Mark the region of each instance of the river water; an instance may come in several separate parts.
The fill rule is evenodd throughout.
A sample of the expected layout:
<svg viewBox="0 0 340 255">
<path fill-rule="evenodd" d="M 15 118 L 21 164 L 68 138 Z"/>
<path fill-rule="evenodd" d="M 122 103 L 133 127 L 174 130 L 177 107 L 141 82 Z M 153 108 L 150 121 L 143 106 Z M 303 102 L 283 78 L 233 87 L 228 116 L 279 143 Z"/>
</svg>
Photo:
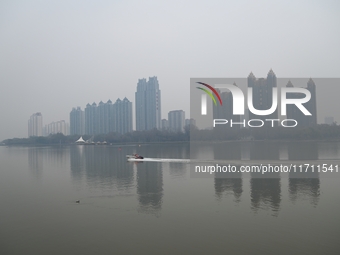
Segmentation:
<svg viewBox="0 0 340 255">
<path fill-rule="evenodd" d="M 190 157 L 190 144 L 161 144 L 163 145 L 99 146 L 14 147 L 0 147 L 0 254 L 197 254 L 340 254 L 340 178 L 320 174 L 310 178 L 299 179 L 284 176 L 268 179 L 239 176 L 235 178 L 220 178 L 216 175 L 206 178 L 194 178 L 190 172 L 190 164 L 171 162 L 126 162 L 125 154 L 138 153 L 146 157 L 186 159 Z M 232 144 L 233 150 L 227 153 L 234 160 L 257 159 L 259 152 L 269 159 L 340 159 L 340 144 L 336 142 L 297 143 L 293 146 L 265 142 L 252 146 L 239 143 Z M 194 153 L 205 153 L 203 148 L 196 148 Z M 212 150 L 218 158 L 218 149 Z"/>
</svg>

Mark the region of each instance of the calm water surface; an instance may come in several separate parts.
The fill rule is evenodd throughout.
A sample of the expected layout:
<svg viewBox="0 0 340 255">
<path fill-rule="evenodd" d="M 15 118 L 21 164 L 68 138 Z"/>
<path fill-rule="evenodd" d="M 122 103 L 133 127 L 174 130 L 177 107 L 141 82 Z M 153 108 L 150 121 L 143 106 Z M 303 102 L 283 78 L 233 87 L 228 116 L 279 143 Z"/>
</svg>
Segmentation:
<svg viewBox="0 0 340 255">
<path fill-rule="evenodd" d="M 175 158 L 190 158 L 189 144 L 171 144 L 164 145 L 121 146 L 121 148 L 112 146 L 4 147 L 0 147 L 0 254 L 160 254 L 340 254 L 340 179 L 320 175 L 310 179 L 301 179 L 281 177 L 272 179 L 262 179 L 240 176 L 236 178 L 191 178 L 189 164 L 148 162 L 140 163 L 126 162 L 125 155 L 137 152 L 146 157 Z M 340 143 L 320 143 L 278 144 L 272 143 L 252 144 L 233 143 L 233 149 L 228 154 L 231 159 L 255 159 L 260 156 L 272 159 L 321 159 L 340 159 Z M 218 159 L 219 149 L 209 150 Z M 197 152 L 205 153 L 204 148 L 197 148 Z"/>
</svg>

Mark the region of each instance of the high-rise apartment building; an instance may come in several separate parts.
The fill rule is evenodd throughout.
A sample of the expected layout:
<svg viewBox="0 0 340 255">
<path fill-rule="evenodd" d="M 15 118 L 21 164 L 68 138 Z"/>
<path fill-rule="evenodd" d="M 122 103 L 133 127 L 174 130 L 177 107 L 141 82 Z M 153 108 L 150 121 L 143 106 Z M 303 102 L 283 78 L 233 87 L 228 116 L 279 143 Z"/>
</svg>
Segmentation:
<svg viewBox="0 0 340 255">
<path fill-rule="evenodd" d="M 135 93 L 135 105 L 136 125 L 136 130 L 139 131 L 146 130 L 146 101 L 145 92 L 147 88 L 147 82 L 145 78 L 141 79 L 139 79 L 137 85 L 137 90 Z"/>
<path fill-rule="evenodd" d="M 287 119 L 292 119 L 296 120 L 298 124 L 296 125 L 299 127 L 306 127 L 313 126 L 317 125 L 317 118 L 316 97 L 316 89 L 314 81 L 311 78 L 307 83 L 307 87 L 306 89 L 310 91 L 311 95 L 311 99 L 307 102 L 303 104 L 304 106 L 312 115 L 305 115 L 301 112 L 302 111 L 295 106 L 297 105 L 289 104 L 287 106 Z M 305 96 L 304 94 L 298 93 L 287 93 L 287 98 L 293 99 L 296 98 L 304 98 Z M 290 80 L 286 86 L 287 87 L 294 87 Z M 288 123 L 292 125 L 295 123 Z"/>
<path fill-rule="evenodd" d="M 93 103 L 92 105 L 88 103 L 86 106 L 85 111 L 85 134 L 89 135 L 93 135 L 97 134 L 96 129 L 97 125 L 96 124 L 96 119 L 97 107 L 96 103 Z"/>
<path fill-rule="evenodd" d="M 70 135 L 84 135 L 85 133 L 85 115 L 83 109 L 82 111 L 80 107 L 76 107 L 78 108 L 73 108 L 71 112 L 70 113 Z"/>
<path fill-rule="evenodd" d="M 95 133 L 98 134 L 106 134 L 110 132 L 114 131 L 114 127 L 112 125 L 112 117 L 113 119 L 112 110 L 113 112 L 112 105 L 112 101 L 108 99 L 107 103 L 103 103 L 102 100 L 98 105 L 96 111 L 96 129 L 97 129 Z"/>
<path fill-rule="evenodd" d="M 277 79 L 275 74 L 272 69 L 268 73 L 267 78 L 261 78 L 257 79 L 251 71 L 250 75 L 248 77 L 248 87 L 252 89 L 253 94 L 252 97 L 253 107 L 258 110 L 267 110 L 271 108 L 273 101 L 273 88 L 277 87 Z M 260 119 L 264 121 L 267 119 L 278 119 L 278 113 L 277 108 L 272 114 L 264 116 L 256 115 L 249 111 L 249 119 Z M 269 121 L 268 123 L 270 126 L 271 124 Z"/>
<path fill-rule="evenodd" d="M 114 126 L 114 131 L 121 134 L 127 133 L 132 131 L 132 102 L 130 102 L 126 97 L 122 100 L 118 98 L 113 106 L 113 113 L 115 125 Z"/>
<path fill-rule="evenodd" d="M 220 95 L 222 101 L 222 105 L 214 105 L 213 103 L 213 118 L 216 119 L 225 119 L 229 121 L 227 122 L 237 123 L 239 124 L 234 124 L 233 127 L 240 128 L 240 115 L 233 115 L 233 97 L 231 92 L 230 91 L 226 91 L 222 92 L 218 89 L 216 89 Z M 237 86 L 235 82 L 234 81 L 233 85 Z M 227 127 L 231 125 L 226 125 L 226 127 Z"/>
<path fill-rule="evenodd" d="M 184 132 L 185 120 L 185 112 L 182 110 L 173 110 L 175 111 L 171 111 L 168 113 L 168 117 L 169 131 L 174 132 Z"/>
<path fill-rule="evenodd" d="M 150 130 L 155 128 L 160 130 L 161 126 L 161 92 L 159 88 L 159 83 L 156 76 L 152 77 L 148 77 L 150 78 L 147 82 L 145 78 L 138 80 L 137 86 L 137 90 L 135 94 L 136 106 L 136 131 Z"/>
<path fill-rule="evenodd" d="M 313 115 L 309 116 L 305 116 L 307 117 L 308 125 L 311 126 L 317 125 L 317 115 L 316 96 L 316 86 L 313 80 L 312 81 L 311 77 L 307 83 L 307 90 L 309 90 L 311 94 L 311 99 L 306 103 L 306 107 L 310 112 Z"/>
<path fill-rule="evenodd" d="M 113 105 L 111 100 L 108 100 L 106 104 L 101 101 L 98 105 L 98 107 L 96 103 L 91 104 L 87 104 L 85 110 L 85 134 L 91 135 L 106 134 L 112 132 L 116 132 L 122 134 L 132 131 L 132 103 L 126 98 L 122 99 L 124 100 L 118 99 Z"/>
<path fill-rule="evenodd" d="M 28 122 L 28 137 L 33 136 L 42 136 L 43 134 L 43 133 L 42 114 L 39 112 L 32 114 Z"/>
</svg>

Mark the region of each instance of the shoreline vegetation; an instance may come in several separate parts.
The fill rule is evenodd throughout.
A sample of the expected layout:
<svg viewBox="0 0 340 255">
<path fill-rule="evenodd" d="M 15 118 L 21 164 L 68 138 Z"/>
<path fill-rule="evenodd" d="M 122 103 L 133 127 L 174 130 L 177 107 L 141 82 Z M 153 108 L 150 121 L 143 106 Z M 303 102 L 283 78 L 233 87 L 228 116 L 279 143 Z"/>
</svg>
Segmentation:
<svg viewBox="0 0 340 255">
<path fill-rule="evenodd" d="M 203 142 L 244 141 L 260 141 L 264 140 L 273 141 L 292 141 L 327 140 L 340 141 L 340 125 L 333 124 L 329 125 L 321 124 L 313 127 L 297 128 L 286 128 L 282 127 L 264 128 L 246 128 L 242 129 L 226 128 L 200 130 L 194 127 L 185 129 L 184 133 L 180 132 L 177 133 L 173 132 L 157 130 L 157 129 L 146 131 L 134 131 L 129 133 L 123 134 L 112 133 L 92 136 L 90 135 L 83 135 L 83 140 L 92 140 L 94 144 L 119 145 L 126 144 L 164 143 L 169 143 L 188 142 L 192 141 Z M 4 146 L 17 145 L 72 145 L 79 139 L 80 135 L 72 135 L 66 136 L 60 133 L 43 137 L 15 138 L 3 140 L 0 144 Z"/>
</svg>

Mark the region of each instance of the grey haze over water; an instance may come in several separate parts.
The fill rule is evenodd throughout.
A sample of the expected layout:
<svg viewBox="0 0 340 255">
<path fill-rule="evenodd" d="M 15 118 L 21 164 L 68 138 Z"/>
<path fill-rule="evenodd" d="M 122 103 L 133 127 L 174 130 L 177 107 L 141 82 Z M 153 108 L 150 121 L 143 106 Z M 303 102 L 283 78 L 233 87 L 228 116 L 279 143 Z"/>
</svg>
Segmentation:
<svg viewBox="0 0 340 255">
<path fill-rule="evenodd" d="M 134 95 L 138 79 L 157 75 L 162 93 L 162 118 L 166 118 L 169 110 L 183 109 L 189 115 L 189 77 L 247 77 L 251 70 L 257 77 L 265 77 L 271 67 L 278 77 L 319 77 L 324 78 L 340 76 L 338 60 L 340 56 L 340 19 L 339 15 L 340 5 L 338 1 L 235 1 L 231 2 L 215 1 L 168 1 L 162 2 L 145 1 L 0 1 L 0 112 L 1 124 L 0 141 L 7 138 L 27 136 L 27 120 L 33 112 L 42 112 L 44 124 L 64 119 L 69 123 L 69 113 L 74 106 L 84 107 L 88 103 L 126 98 L 135 103 Z M 334 90 L 330 93 L 337 95 L 340 91 Z M 340 118 L 336 116 L 335 121 L 340 122 Z"/>
<path fill-rule="evenodd" d="M 230 173 L 217 173 L 206 176 L 193 176 L 189 164 L 176 160 L 172 162 L 127 162 L 124 155 L 135 153 L 149 157 L 172 159 L 187 159 L 191 153 L 218 160 L 222 158 L 246 164 L 245 156 L 264 163 L 280 159 L 313 161 L 317 164 L 330 163 L 330 159 L 340 159 L 340 142 L 308 141 L 303 142 L 237 141 L 230 143 L 226 150 L 221 150 L 221 143 L 197 145 L 193 151 L 186 143 L 116 146 L 88 146 L 8 147 L 0 146 L 1 169 L 0 174 L 0 254 L 137 254 L 248 254 L 275 255 L 298 254 L 304 255 L 319 254 L 338 254 L 340 229 L 339 225 L 340 199 L 339 173 L 314 172 L 311 178 L 300 178 L 299 173 L 274 173 L 274 178 L 258 178 L 258 174 Z"/>
</svg>

